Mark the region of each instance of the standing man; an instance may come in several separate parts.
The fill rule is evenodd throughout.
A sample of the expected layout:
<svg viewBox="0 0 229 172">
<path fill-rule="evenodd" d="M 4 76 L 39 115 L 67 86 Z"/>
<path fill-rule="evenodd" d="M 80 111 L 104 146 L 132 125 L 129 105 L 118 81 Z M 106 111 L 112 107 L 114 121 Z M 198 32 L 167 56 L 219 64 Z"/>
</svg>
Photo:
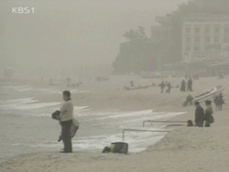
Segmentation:
<svg viewBox="0 0 229 172">
<path fill-rule="evenodd" d="M 210 124 L 214 122 L 213 113 L 213 109 L 211 105 L 211 101 L 207 101 L 205 102 L 206 106 L 205 113 L 205 118 L 206 124 L 205 122 L 205 127 L 210 127 Z"/>
<path fill-rule="evenodd" d="M 165 82 L 163 80 L 159 86 L 161 87 L 161 93 L 164 93 Z"/>
<path fill-rule="evenodd" d="M 204 109 L 201 107 L 199 102 L 195 102 L 195 108 L 196 106 L 195 115 L 195 122 L 196 126 L 201 127 L 203 127 L 204 121 Z"/>
<path fill-rule="evenodd" d="M 167 87 L 168 87 L 166 91 L 166 93 L 170 93 L 171 91 L 171 86 L 172 88 L 171 83 L 172 82 L 168 82 Z"/>
<path fill-rule="evenodd" d="M 192 85 L 193 83 L 192 78 L 189 78 L 187 82 L 187 91 L 194 91 L 192 89 Z"/>
<path fill-rule="evenodd" d="M 216 111 L 219 110 L 219 96 L 217 96 L 214 98 L 215 108 Z"/>
<path fill-rule="evenodd" d="M 63 94 L 63 100 L 65 101 L 60 109 L 60 120 L 62 131 L 62 137 L 64 146 L 64 150 L 60 153 L 72 153 L 72 146 L 70 130 L 71 130 L 73 115 L 73 104 L 71 100 L 71 93 L 68 91 L 64 91 Z"/>
<path fill-rule="evenodd" d="M 193 91 L 193 81 L 191 77 L 190 80 L 190 91 Z"/>
<path fill-rule="evenodd" d="M 134 87 L 134 81 L 132 79 L 130 82 L 130 87 Z"/>
<path fill-rule="evenodd" d="M 185 80 L 182 80 L 181 85 L 181 86 L 180 90 L 184 92 L 186 91 L 186 84 Z"/>
<path fill-rule="evenodd" d="M 224 99 L 222 93 L 220 93 L 220 95 L 218 97 L 218 110 L 222 110 L 223 108 L 223 104 L 225 104 Z"/>
</svg>

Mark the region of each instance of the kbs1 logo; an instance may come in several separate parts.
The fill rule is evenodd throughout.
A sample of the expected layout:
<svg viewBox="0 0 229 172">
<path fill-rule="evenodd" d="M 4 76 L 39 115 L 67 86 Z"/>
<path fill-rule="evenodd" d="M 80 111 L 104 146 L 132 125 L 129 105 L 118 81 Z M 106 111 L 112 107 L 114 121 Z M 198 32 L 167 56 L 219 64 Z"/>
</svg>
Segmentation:
<svg viewBox="0 0 229 172">
<path fill-rule="evenodd" d="M 35 12 L 35 8 L 33 7 L 12 7 L 12 14 L 34 14 Z"/>
</svg>

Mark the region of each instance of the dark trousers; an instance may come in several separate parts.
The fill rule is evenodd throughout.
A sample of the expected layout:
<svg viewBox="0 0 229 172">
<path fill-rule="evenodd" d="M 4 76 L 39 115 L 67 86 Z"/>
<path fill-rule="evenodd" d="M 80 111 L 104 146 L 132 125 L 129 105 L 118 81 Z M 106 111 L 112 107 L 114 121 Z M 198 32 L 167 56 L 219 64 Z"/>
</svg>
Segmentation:
<svg viewBox="0 0 229 172">
<path fill-rule="evenodd" d="M 161 88 L 161 93 L 164 93 L 164 88 Z"/>
<path fill-rule="evenodd" d="M 64 152 L 72 152 L 72 147 L 71 136 L 70 131 L 72 123 L 72 120 L 67 121 L 61 122 L 62 132 L 62 136 L 64 147 Z"/>
<path fill-rule="evenodd" d="M 222 110 L 222 104 L 221 104 L 219 105 L 218 106 L 218 110 Z"/>
<path fill-rule="evenodd" d="M 210 127 L 211 126 L 209 122 L 207 120 L 205 123 L 205 127 Z"/>
<path fill-rule="evenodd" d="M 200 127 L 204 127 L 203 126 L 204 121 L 197 121 L 196 124 L 196 126 Z"/>
</svg>

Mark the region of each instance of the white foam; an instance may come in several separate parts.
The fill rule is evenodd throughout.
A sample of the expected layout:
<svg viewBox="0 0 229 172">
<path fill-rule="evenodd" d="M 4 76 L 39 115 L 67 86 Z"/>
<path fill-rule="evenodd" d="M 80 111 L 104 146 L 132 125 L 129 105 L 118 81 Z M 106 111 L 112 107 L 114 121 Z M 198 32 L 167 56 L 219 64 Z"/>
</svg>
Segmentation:
<svg viewBox="0 0 229 172">
<path fill-rule="evenodd" d="M 23 106 L 23 105 L 37 102 L 39 101 L 33 98 L 25 98 L 23 99 L 18 99 L 8 100 L 1 102 L 0 110 L 1 109 L 17 109 L 17 107 Z"/>
<path fill-rule="evenodd" d="M 59 102 L 52 102 L 50 103 L 42 103 L 28 104 L 24 105 L 16 106 L 14 108 L 19 110 L 23 110 L 36 109 L 49 107 L 61 105 L 60 104 Z"/>
<path fill-rule="evenodd" d="M 23 99 L 18 99 L 8 100 L 4 101 L 0 107 L 2 109 L 9 109 L 26 110 L 35 109 L 51 107 L 56 106 L 61 104 L 58 102 L 42 103 L 36 103 L 39 101 L 33 98 L 25 98 Z"/>
<path fill-rule="evenodd" d="M 151 110 L 142 110 L 144 111 L 128 112 L 113 111 L 111 112 L 95 112 L 97 113 L 91 111 L 86 113 L 85 112 L 86 116 L 82 115 L 83 118 L 79 121 L 84 121 L 80 124 L 81 126 L 79 132 L 84 129 L 83 133 L 86 133 L 86 136 L 80 137 L 76 136 L 73 140 L 73 148 L 76 150 L 91 152 L 101 152 L 104 147 L 109 145 L 113 142 L 118 142 L 122 141 L 122 132 L 124 128 L 140 129 L 145 130 L 145 129 L 154 130 L 165 130 L 163 125 L 157 125 L 153 124 L 153 126 L 148 124 L 147 127 L 141 127 L 144 120 L 156 120 L 169 119 L 175 116 L 181 115 L 185 113 L 183 112 L 172 113 L 168 112 L 160 112 L 158 113 Z M 127 131 L 125 134 L 125 140 L 129 145 L 129 153 L 137 153 L 146 150 L 148 146 L 155 144 L 167 134 L 167 132 L 138 132 Z M 32 147 L 47 148 L 57 148 L 62 147 L 62 143 L 59 143 L 55 140 L 49 140 L 37 145 L 32 145 Z M 76 116 L 83 114 L 82 110 L 88 109 L 88 106 L 84 106 L 80 107 L 75 106 L 74 109 Z M 37 113 L 37 115 L 42 116 L 50 116 L 50 114 L 46 113 L 49 109 L 41 113 Z M 37 103 L 32 106 L 35 108 L 46 104 L 44 103 L 41 104 Z M 27 110 L 27 104 L 22 106 L 23 109 Z M 85 128 L 86 126 L 91 132 L 86 131 Z M 31 110 L 31 103 L 29 108 Z"/>
<path fill-rule="evenodd" d="M 93 109 L 88 108 L 87 110 L 85 109 L 84 113 L 79 114 L 77 115 L 83 117 L 94 116 L 92 117 L 106 116 L 116 115 L 118 113 L 116 112 L 94 112 L 90 111 Z M 86 110 L 86 114 L 85 112 Z M 90 118 L 89 120 L 91 120 Z M 94 120 L 93 118 L 92 120 Z"/>
<path fill-rule="evenodd" d="M 20 92 L 31 91 L 33 88 L 29 85 L 22 85 L 20 86 L 10 86 L 7 88 L 11 88 L 15 90 Z"/>
<path fill-rule="evenodd" d="M 24 99 L 12 99 L 12 100 L 7 100 L 5 102 L 10 103 L 12 102 L 13 103 L 17 102 L 17 103 L 30 103 L 31 101 L 34 101 L 35 99 L 34 98 L 24 98 Z M 37 100 L 36 100 L 37 101 Z"/>
<path fill-rule="evenodd" d="M 108 119 L 119 118 L 132 117 L 136 116 L 145 115 L 152 115 L 152 112 L 154 111 L 150 110 L 146 110 L 142 111 L 130 112 L 126 112 L 118 114 L 111 116 L 107 115 L 106 117 L 98 118 L 96 119 L 98 120 L 102 120 L 106 119 L 110 118 Z"/>
<path fill-rule="evenodd" d="M 72 141 L 73 147 L 74 149 L 79 150 L 94 152 L 101 152 L 104 147 L 109 145 L 114 142 L 122 142 L 122 134 L 114 134 L 112 135 L 104 135 L 97 137 L 91 136 L 93 137 L 88 137 L 83 139 L 81 138 L 76 138 L 78 139 Z M 127 133 L 125 139 L 125 143 L 126 141 L 129 145 L 129 152 L 132 153 L 137 153 L 146 150 L 148 146 L 154 144 L 164 137 L 165 133 Z M 49 148 L 60 147 L 61 145 L 62 144 L 58 144 L 56 141 L 51 141 L 47 142 L 43 142 L 42 144 L 36 145 L 36 147 L 44 147 Z"/>
<path fill-rule="evenodd" d="M 48 89 L 42 88 L 40 89 L 36 89 L 36 91 L 45 93 L 46 94 L 61 94 L 61 91 L 56 89 Z"/>
<path fill-rule="evenodd" d="M 87 111 L 88 107 L 89 106 L 74 106 L 74 112 L 77 112 L 75 113 L 80 112 Z"/>
<path fill-rule="evenodd" d="M 77 94 L 84 93 L 90 93 L 90 91 L 86 90 L 70 90 L 70 91 L 72 94 L 77 93 Z"/>
<path fill-rule="evenodd" d="M 38 88 L 40 89 L 35 89 L 35 91 L 42 92 L 46 94 L 62 94 L 62 90 L 60 90 L 56 88 L 55 89 L 51 88 Z M 77 90 L 69 90 L 72 94 L 77 93 L 77 94 L 84 93 L 90 93 L 90 91 L 84 90 L 81 91 Z"/>
</svg>

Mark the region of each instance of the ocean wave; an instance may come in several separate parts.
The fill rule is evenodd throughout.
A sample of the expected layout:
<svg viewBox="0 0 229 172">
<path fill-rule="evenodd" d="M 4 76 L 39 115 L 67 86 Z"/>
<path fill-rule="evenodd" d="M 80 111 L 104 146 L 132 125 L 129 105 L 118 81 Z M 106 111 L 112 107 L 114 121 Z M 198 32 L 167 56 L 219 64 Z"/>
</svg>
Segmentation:
<svg viewBox="0 0 229 172">
<path fill-rule="evenodd" d="M 13 109 L 24 110 L 37 109 L 51 107 L 60 105 L 60 103 L 58 102 L 53 102 L 49 103 L 37 103 L 22 105 L 13 107 L 15 108 Z"/>
<path fill-rule="evenodd" d="M 87 152 L 101 152 L 104 147 L 109 145 L 113 142 L 118 142 L 123 141 L 122 138 L 123 137 L 122 132 L 124 128 L 131 129 L 137 129 L 148 130 L 146 129 L 155 130 L 165 130 L 165 125 L 149 125 L 145 127 L 141 127 L 144 120 L 160 120 L 169 119 L 175 116 L 181 115 L 185 113 L 183 112 L 172 113 L 168 112 L 154 112 L 151 110 L 144 110 L 146 111 L 126 112 L 122 112 L 120 116 L 120 112 L 116 112 L 116 116 L 112 116 L 112 120 L 108 120 L 105 117 L 104 120 L 95 120 L 96 118 L 90 120 L 92 124 L 90 126 L 86 124 L 88 120 L 84 121 L 81 125 L 87 125 L 90 129 L 94 131 L 91 135 L 86 136 L 82 137 L 77 137 L 72 140 L 74 149 Z M 136 153 L 141 152 L 145 150 L 150 146 L 156 143 L 162 139 L 168 132 L 141 132 L 125 131 L 125 140 L 129 145 L 129 153 Z M 47 141 L 40 144 L 36 146 L 46 148 L 53 148 L 62 146 L 55 141 Z M 125 114 L 125 118 L 124 120 L 122 114 Z M 103 135 L 94 133 L 99 133 L 103 132 Z M 92 117 L 86 116 L 87 119 Z M 140 116 L 144 113 L 144 117 Z M 135 120 L 132 115 L 134 115 Z"/>
</svg>

